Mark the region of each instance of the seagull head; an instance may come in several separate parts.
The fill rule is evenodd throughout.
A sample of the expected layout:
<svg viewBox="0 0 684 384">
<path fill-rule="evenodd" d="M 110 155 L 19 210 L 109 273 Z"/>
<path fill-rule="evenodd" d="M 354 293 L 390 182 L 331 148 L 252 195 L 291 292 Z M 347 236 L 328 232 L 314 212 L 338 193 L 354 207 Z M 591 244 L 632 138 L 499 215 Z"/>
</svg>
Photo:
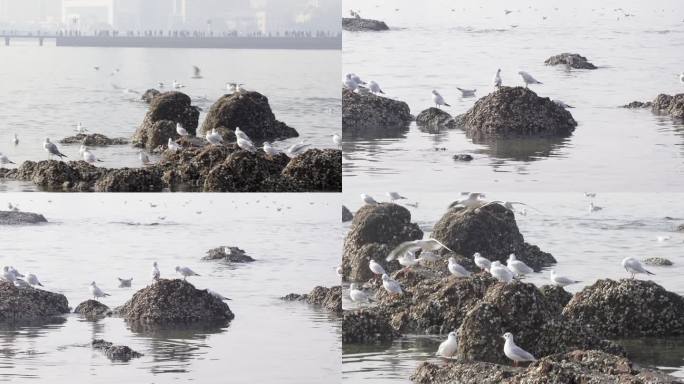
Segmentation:
<svg viewBox="0 0 684 384">
<path fill-rule="evenodd" d="M 475 258 L 481 257 L 481 254 L 479 252 L 475 252 L 473 255 L 474 259 Z"/>
<path fill-rule="evenodd" d="M 453 331 L 448 334 L 448 338 L 452 340 L 456 338 L 457 336 L 457 332 Z"/>
<path fill-rule="evenodd" d="M 390 279 L 390 278 L 387 274 L 383 274 L 382 276 L 382 280 L 385 281 L 391 280 Z"/>
<path fill-rule="evenodd" d="M 436 90 L 432 90 L 432 94 L 438 96 L 439 94 Z"/>
<path fill-rule="evenodd" d="M 513 261 L 517 260 L 517 258 L 514 253 L 511 253 L 509 256 L 508 260 Z"/>
<path fill-rule="evenodd" d="M 454 257 L 449 257 L 448 262 L 450 263 L 448 264 L 452 264 L 456 263 L 456 261 Z"/>
<path fill-rule="evenodd" d="M 50 143 L 50 139 L 46 137 L 45 139 L 45 143 Z"/>
<path fill-rule="evenodd" d="M 511 341 L 513 340 L 513 336 L 510 332 L 506 332 L 502 337 L 506 340 L 511 340 Z"/>
<path fill-rule="evenodd" d="M 94 287 L 96 286 L 96 284 L 94 281 L 89 284 Z"/>
<path fill-rule="evenodd" d="M 497 73 L 498 75 L 501 71 L 500 67 L 498 70 L 497 68 Z"/>
<path fill-rule="evenodd" d="M 153 266 L 156 267 L 157 267 L 157 262 L 155 262 L 157 261 L 153 262 Z"/>
<path fill-rule="evenodd" d="M 175 269 L 175 271 L 179 272 L 181 268 L 178 266 L 176 266 Z"/>
</svg>

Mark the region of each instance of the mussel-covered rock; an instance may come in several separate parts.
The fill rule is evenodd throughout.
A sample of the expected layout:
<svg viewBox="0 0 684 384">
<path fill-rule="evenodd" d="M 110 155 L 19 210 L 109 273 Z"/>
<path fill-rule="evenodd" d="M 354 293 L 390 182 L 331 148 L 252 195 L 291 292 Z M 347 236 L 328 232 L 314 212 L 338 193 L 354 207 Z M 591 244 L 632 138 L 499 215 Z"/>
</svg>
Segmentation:
<svg viewBox="0 0 684 384">
<path fill-rule="evenodd" d="M 291 293 L 282 298 L 283 300 L 290 301 L 304 301 L 309 304 L 323 307 L 329 311 L 338 315 L 342 313 L 342 290 L 341 286 L 334 286 L 329 288 L 320 286 L 316 286 L 309 294 L 297 294 Z"/>
<path fill-rule="evenodd" d="M 312 192 L 342 192 L 342 151 L 333 149 L 310 149 L 292 159 L 282 171 L 282 175 L 290 179 L 302 190 Z"/>
<path fill-rule="evenodd" d="M 345 88 L 342 91 L 342 127 L 344 136 L 376 137 L 395 136 L 408 130 L 409 125 L 413 119 L 408 104 L 402 101 L 395 100 L 369 93 L 357 93 Z"/>
<path fill-rule="evenodd" d="M 187 131 L 191 136 L 195 136 L 198 124 L 199 116 L 199 112 L 198 108 L 191 105 L 191 98 L 187 95 L 180 92 L 172 91 L 160 94 L 152 99 L 147 113 L 142 123 L 135 133 L 131 141 L 136 147 L 142 147 L 151 152 L 157 150 L 158 147 L 166 145 L 169 138 L 175 139 L 181 136 L 176 131 L 176 124 L 180 123 Z"/>
<path fill-rule="evenodd" d="M 124 345 L 115 345 L 102 339 L 96 339 L 92 341 L 91 345 L 94 349 L 102 351 L 110 360 L 117 361 L 129 361 L 130 359 L 139 357 L 144 356 L 138 352 L 133 350 L 129 347 Z"/>
<path fill-rule="evenodd" d="M 395 338 L 401 335 L 391 326 L 387 317 L 376 311 L 365 309 L 360 309 L 351 311 L 345 311 L 342 323 L 342 343 L 385 343 L 390 342 Z"/>
<path fill-rule="evenodd" d="M 544 61 L 546 65 L 565 65 L 575 69 L 597 69 L 597 67 L 593 64 L 585 57 L 575 53 L 563 53 L 558 55 L 553 56 Z"/>
<path fill-rule="evenodd" d="M 43 215 L 35 213 L 28 212 L 14 211 L 0 211 L 0 225 L 24 225 L 33 224 L 46 223 L 47 221 Z"/>
<path fill-rule="evenodd" d="M 74 309 L 74 313 L 79 314 L 90 320 L 94 320 L 103 317 L 108 316 L 112 314 L 112 312 L 108 306 L 95 300 L 90 299 L 86 301 L 81 303 Z"/>
<path fill-rule="evenodd" d="M 433 107 L 431 107 L 419 113 L 416 117 L 416 124 L 419 126 L 425 127 L 433 129 L 444 128 L 455 128 L 455 122 L 452 116 L 447 112 L 443 110 Z"/>
<path fill-rule="evenodd" d="M 79 133 L 79 134 L 61 139 L 58 143 L 67 144 L 82 144 L 88 146 L 100 146 L 117 145 L 121 145 L 128 144 L 129 140 L 125 138 L 110 138 L 104 135 L 96 133 L 87 134 Z"/>
<path fill-rule="evenodd" d="M 164 188 L 161 172 L 156 168 L 150 166 L 145 168 L 133 168 L 111 169 L 102 177 L 95 182 L 94 187 L 95 191 L 100 192 L 161 192 Z"/>
<path fill-rule="evenodd" d="M 64 295 L 30 287 L 20 288 L 9 282 L 0 279 L 0 323 L 5 323 L 16 324 L 38 322 L 50 320 L 69 312 L 68 301 Z"/>
<path fill-rule="evenodd" d="M 380 31 L 389 30 L 389 28 L 385 22 L 377 20 L 370 19 L 356 18 L 342 18 L 342 28 L 347 31 Z"/>
<path fill-rule="evenodd" d="M 251 262 L 255 261 L 252 257 L 248 256 L 245 251 L 237 247 L 231 246 L 223 246 L 208 250 L 207 255 L 202 258 L 204 260 L 221 260 L 233 263 L 240 263 Z"/>
</svg>

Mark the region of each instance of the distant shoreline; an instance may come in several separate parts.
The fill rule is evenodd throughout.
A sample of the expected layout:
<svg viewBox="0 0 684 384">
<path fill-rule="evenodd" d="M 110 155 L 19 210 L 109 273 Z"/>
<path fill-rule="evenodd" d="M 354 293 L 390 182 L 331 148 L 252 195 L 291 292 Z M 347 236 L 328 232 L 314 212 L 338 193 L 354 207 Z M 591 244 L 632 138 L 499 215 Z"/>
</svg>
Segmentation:
<svg viewBox="0 0 684 384">
<path fill-rule="evenodd" d="M 342 36 L 328 37 L 295 38 L 285 37 L 204 37 L 200 38 L 180 37 L 159 37 L 125 36 L 112 37 L 108 36 L 55 36 L 56 46 L 81 47 L 135 47 L 158 48 L 205 48 L 228 49 L 290 49 L 313 50 L 342 50 Z"/>
</svg>

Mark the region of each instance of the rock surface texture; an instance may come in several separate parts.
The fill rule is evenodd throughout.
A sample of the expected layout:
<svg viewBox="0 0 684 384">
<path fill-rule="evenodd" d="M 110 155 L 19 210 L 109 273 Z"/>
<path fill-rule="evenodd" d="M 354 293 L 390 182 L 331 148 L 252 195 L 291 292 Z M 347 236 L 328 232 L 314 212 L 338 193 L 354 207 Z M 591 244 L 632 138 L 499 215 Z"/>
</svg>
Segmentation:
<svg viewBox="0 0 684 384">
<path fill-rule="evenodd" d="M 384 31 L 389 29 L 385 22 L 377 20 L 370 19 L 356 18 L 342 18 L 342 28 L 347 31 Z"/>
<path fill-rule="evenodd" d="M 359 93 L 343 88 L 342 93 L 342 127 L 344 136 L 374 137 L 395 136 L 406 132 L 413 119 L 407 103 L 368 93 Z"/>
<path fill-rule="evenodd" d="M 553 56 L 544 61 L 546 65 L 565 65 L 575 69 L 597 69 L 597 67 L 593 64 L 585 57 L 575 53 L 563 53 L 558 55 Z"/>
<path fill-rule="evenodd" d="M 0 323 L 8 323 L 15 324 L 48 321 L 64 314 L 69 313 L 68 301 L 64 295 L 33 288 L 18 288 L 13 284 L 0 279 Z"/>
</svg>

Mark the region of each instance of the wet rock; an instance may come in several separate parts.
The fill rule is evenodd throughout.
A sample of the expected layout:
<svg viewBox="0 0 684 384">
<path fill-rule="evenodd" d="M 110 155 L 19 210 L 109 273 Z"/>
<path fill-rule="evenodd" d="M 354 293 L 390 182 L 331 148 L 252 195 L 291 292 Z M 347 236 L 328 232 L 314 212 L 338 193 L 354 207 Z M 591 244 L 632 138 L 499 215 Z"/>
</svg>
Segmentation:
<svg viewBox="0 0 684 384">
<path fill-rule="evenodd" d="M 678 118 L 680 119 L 684 118 L 684 93 L 680 93 L 673 96 L 665 94 L 659 94 L 652 104 L 651 109 L 653 113 L 660 114 L 665 114 L 670 116 L 674 118 Z"/>
<path fill-rule="evenodd" d="M 100 192 L 160 192 L 165 188 L 159 170 L 153 167 L 147 167 L 145 168 L 126 168 L 109 170 L 106 174 L 95 182 L 94 187 L 95 191 Z"/>
<path fill-rule="evenodd" d="M 474 159 L 472 155 L 468 154 L 457 154 L 452 157 L 455 161 L 461 161 L 468 162 L 473 160 Z"/>
<path fill-rule="evenodd" d="M 550 254 L 542 251 L 537 247 L 526 243 L 517 226 L 513 212 L 498 204 L 491 204 L 475 209 L 468 209 L 457 207 L 449 209 L 434 226 L 431 236 L 438 240 L 457 253 L 471 257 L 476 252 L 493 261 L 498 260 L 505 264 L 510 254 L 514 253 L 518 259 L 524 262 L 536 271 L 557 261 Z"/>
<path fill-rule="evenodd" d="M 94 339 L 91 344 L 93 348 L 97 350 L 101 350 L 110 360 L 121 361 L 128 361 L 133 358 L 138 358 L 144 355 L 133 350 L 129 347 L 124 345 L 115 345 L 102 339 Z"/>
<path fill-rule="evenodd" d="M 342 91 L 342 122 L 343 134 L 346 136 L 375 137 L 394 136 L 406 132 L 413 118 L 410 112 L 409 106 L 405 102 L 374 95 L 370 93 L 355 93 L 345 88 Z"/>
<path fill-rule="evenodd" d="M 232 320 L 235 316 L 226 303 L 204 290 L 198 290 L 193 285 L 186 281 L 178 279 L 174 280 L 161 279 L 135 293 L 131 299 L 117 310 L 128 322 L 150 324 L 156 325 L 198 323 L 225 323 Z"/>
<path fill-rule="evenodd" d="M 662 287 L 654 282 L 634 279 L 622 279 L 618 281 L 607 279 L 602 279 L 578 292 L 566 306 L 563 312 L 564 317 L 584 324 L 592 329 L 598 334 L 604 337 L 616 338 L 621 337 L 667 336 L 684 334 L 684 298 L 672 292 L 667 291 Z"/>
<path fill-rule="evenodd" d="M 559 106 L 548 98 L 540 97 L 530 89 L 519 87 L 500 87 L 499 89 L 478 100 L 472 108 L 464 114 L 455 118 L 456 125 L 465 130 L 468 137 L 475 140 L 479 139 L 499 137 L 562 137 L 569 136 L 574 130 L 577 125 L 570 112 Z"/>
<path fill-rule="evenodd" d="M 211 169 L 208 173 L 203 186 L 203 190 L 207 192 L 249 192 L 270 191 L 270 179 L 275 178 L 279 178 L 282 170 L 282 164 L 270 158 L 262 152 L 252 153 L 243 150 L 239 150 L 230 154 L 224 162 Z"/>
<path fill-rule="evenodd" d="M 224 140 L 232 142 L 236 140 L 234 133 L 235 128 L 238 127 L 243 131 L 257 144 L 267 141 L 279 140 L 299 136 L 296 130 L 275 119 L 266 96 L 254 91 L 242 91 L 242 92 L 225 95 L 218 99 L 210 108 L 204 121 L 200 131 L 202 135 L 215 128 L 225 128 L 230 134 L 222 133 Z"/>
<path fill-rule="evenodd" d="M 34 213 L 17 211 L 0 211 L 0 225 L 24 225 L 33 224 L 46 223 L 47 221 L 43 215 Z"/>
<path fill-rule="evenodd" d="M 334 286 L 329 288 L 320 286 L 316 286 L 309 294 L 289 294 L 282 298 L 283 300 L 290 301 L 306 301 L 308 304 L 320 306 L 331 312 L 340 315 L 342 312 L 342 291 L 341 286 Z"/>
<path fill-rule="evenodd" d="M 129 144 L 129 140 L 125 138 L 110 138 L 104 135 L 96 133 L 86 134 L 81 133 L 74 136 L 71 136 L 60 140 L 59 143 L 66 144 L 82 144 L 88 146 L 98 146 L 121 145 Z"/>
<path fill-rule="evenodd" d="M 289 178 L 303 190 L 311 192 L 342 192 L 342 151 L 333 149 L 311 149 L 292 159 L 287 165 L 282 172 L 283 175 Z"/>
<path fill-rule="evenodd" d="M 192 106 L 190 97 L 184 93 L 172 91 L 163 93 L 153 98 L 151 102 L 147 113 L 142 123 L 135 133 L 131 141 L 134 146 L 139 147 L 143 147 L 150 152 L 156 151 L 158 147 L 166 145 L 169 138 L 175 139 L 179 137 L 176 131 L 176 124 L 179 123 L 187 130 L 190 135 L 195 136 L 199 117 L 199 111 L 196 107 Z"/>
<path fill-rule="evenodd" d="M 623 348 L 607 340 L 602 340 L 581 324 L 563 318 L 557 310 L 533 284 L 516 281 L 508 284 L 497 283 L 489 288 L 483 299 L 466 314 L 460 328 L 457 358 L 464 360 L 471 360 L 498 363 L 509 363 L 503 352 L 504 341 L 502 335 L 506 332 L 511 332 L 515 337 L 516 343 L 538 358 L 557 353 L 562 353 L 576 349 L 595 349 L 617 354 L 624 354 Z"/>
<path fill-rule="evenodd" d="M 580 55 L 575 53 L 564 53 L 557 55 L 553 56 L 544 61 L 546 65 L 565 65 L 575 69 L 598 69 L 595 65 L 589 62 L 586 57 Z"/>
<path fill-rule="evenodd" d="M 159 96 L 162 93 L 156 89 L 148 89 L 141 95 L 141 100 L 148 104 L 150 104 L 155 97 Z"/>
<path fill-rule="evenodd" d="M 13 284 L 0 279 L 0 323 L 18 324 L 45 321 L 69 313 L 68 302 L 64 295 L 43 290 L 31 288 L 18 288 Z"/>
<path fill-rule="evenodd" d="M 416 117 L 416 124 L 419 126 L 431 128 L 455 128 L 455 122 L 452 116 L 447 112 L 442 110 L 435 107 L 431 107 L 419 113 Z"/>
<path fill-rule="evenodd" d="M 223 246 L 208 250 L 207 255 L 202 258 L 204 260 L 221 260 L 233 263 L 240 263 L 251 262 L 255 261 L 252 257 L 248 256 L 245 251 L 237 247 L 229 246 Z"/>
<path fill-rule="evenodd" d="M 26 161 L 20 165 L 14 177 L 19 180 L 30 181 L 39 186 L 48 190 L 77 190 L 80 183 L 84 182 L 88 184 L 92 183 L 104 173 L 105 169 L 96 167 L 83 161 L 75 161 L 66 162 L 53 160 L 35 162 L 31 161 Z"/>
<path fill-rule="evenodd" d="M 353 219 L 353 215 L 349 209 L 346 206 L 342 205 L 342 222 L 347 222 L 352 220 Z"/>
<path fill-rule="evenodd" d="M 401 337 L 400 333 L 395 330 L 390 326 L 388 318 L 374 311 L 366 309 L 361 309 L 352 311 L 345 311 L 342 323 L 342 343 L 390 343 L 394 338 Z"/>
<path fill-rule="evenodd" d="M 652 106 L 652 102 L 646 102 L 634 101 L 620 107 L 625 108 L 632 109 L 647 108 L 651 108 Z"/>
<path fill-rule="evenodd" d="M 342 28 L 347 31 L 382 31 L 389 30 L 389 28 L 385 22 L 377 20 L 370 19 L 356 18 L 342 18 Z"/>
<path fill-rule="evenodd" d="M 535 362 L 524 368 L 516 368 L 506 365 L 501 365 L 483 362 L 451 362 L 447 364 L 440 364 L 425 362 L 419 366 L 410 378 L 415 384 L 445 384 L 449 383 L 472 384 L 496 384 L 500 383 L 511 384 L 585 383 L 598 384 L 672 384 L 681 382 L 677 379 L 660 372 L 636 368 L 627 358 L 593 350 L 575 350 L 566 353 L 550 355 Z"/>
<path fill-rule="evenodd" d="M 673 262 L 668 259 L 659 257 L 651 257 L 643 260 L 644 263 L 648 265 L 659 266 L 669 266 L 673 265 Z"/>
<path fill-rule="evenodd" d="M 86 319 L 91 320 L 95 320 L 106 316 L 110 316 L 112 312 L 109 307 L 103 304 L 98 301 L 91 299 L 81 303 L 74 309 L 74 313 L 83 315 Z"/>
<path fill-rule="evenodd" d="M 554 311 L 559 314 L 562 313 L 563 309 L 567 303 L 571 300 L 573 295 L 561 287 L 554 285 L 544 285 L 538 288 L 546 299 L 548 303 L 554 307 Z"/>
<path fill-rule="evenodd" d="M 365 205 L 357 211 L 352 222 L 351 228 L 345 239 L 343 254 L 343 275 L 351 281 L 364 281 L 370 279 L 373 275 L 369 269 L 368 264 L 371 258 L 381 264 L 389 272 L 393 271 L 385 259 L 388 253 L 395 247 L 405 241 L 417 240 L 423 238 L 423 233 L 417 224 L 411 222 L 410 212 L 404 207 L 391 203 L 383 203 L 376 205 Z M 393 264 L 394 270 L 399 266 Z"/>
</svg>

